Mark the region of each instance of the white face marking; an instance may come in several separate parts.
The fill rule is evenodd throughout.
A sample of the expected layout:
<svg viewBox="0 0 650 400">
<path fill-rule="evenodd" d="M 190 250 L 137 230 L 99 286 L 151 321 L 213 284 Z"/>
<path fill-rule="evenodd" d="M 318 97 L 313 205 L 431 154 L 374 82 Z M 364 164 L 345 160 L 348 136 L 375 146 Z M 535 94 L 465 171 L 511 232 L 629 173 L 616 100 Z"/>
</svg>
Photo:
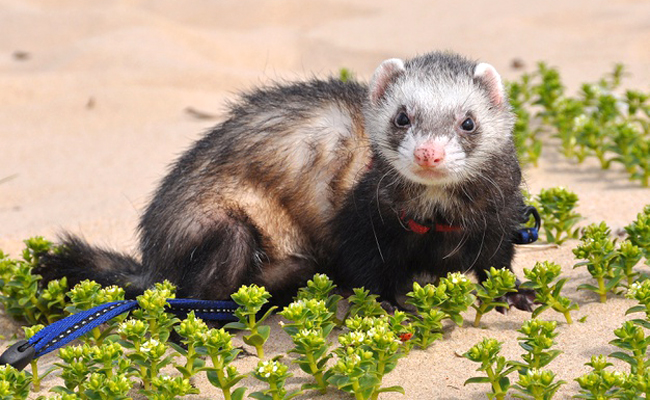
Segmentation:
<svg viewBox="0 0 650 400">
<path fill-rule="evenodd" d="M 481 90 L 471 78 L 450 80 L 445 77 L 437 79 L 425 80 L 421 78 L 407 79 L 396 82 L 390 94 L 368 119 L 370 124 L 376 124 L 381 128 L 370 130 L 375 136 L 371 139 L 378 144 L 381 152 L 406 179 L 419 184 L 444 186 L 465 181 L 469 178 L 476 176 L 489 157 L 503 153 L 503 147 L 510 141 L 511 129 L 511 121 L 509 113 L 505 110 L 496 108 L 484 91 Z M 425 141 L 436 141 L 444 146 L 446 156 L 444 162 L 436 168 L 425 171 L 415 163 L 414 150 Z M 403 106 L 411 118 L 413 124 L 405 133 L 397 149 L 392 149 L 388 128 L 397 113 Z M 474 135 L 460 131 L 459 125 L 470 113 L 479 128 L 479 132 L 470 139 L 475 143 L 471 153 L 467 154 L 460 142 L 464 135 Z"/>
</svg>

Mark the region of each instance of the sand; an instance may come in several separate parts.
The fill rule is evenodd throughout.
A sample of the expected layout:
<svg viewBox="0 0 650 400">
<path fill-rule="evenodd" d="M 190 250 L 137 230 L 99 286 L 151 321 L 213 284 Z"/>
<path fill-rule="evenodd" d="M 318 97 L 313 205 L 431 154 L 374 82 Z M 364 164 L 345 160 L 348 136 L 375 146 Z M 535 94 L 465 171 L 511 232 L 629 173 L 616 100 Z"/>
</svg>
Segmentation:
<svg viewBox="0 0 650 400">
<path fill-rule="evenodd" d="M 407 57 L 433 50 L 453 50 L 493 64 L 507 80 L 522 73 L 510 67 L 514 58 L 524 62 L 524 71 L 531 71 L 539 59 L 559 68 L 570 92 L 583 81 L 594 81 L 620 61 L 630 68 L 625 84 L 648 92 L 650 80 L 650 2 L 641 1 L 610 1 L 594 0 L 529 2 L 513 1 L 470 2 L 359 0 L 302 1 L 298 0 L 179 1 L 40 1 L 0 0 L 0 248 L 17 257 L 25 238 L 40 234 L 52 239 L 63 229 L 83 235 L 89 242 L 125 251 L 135 251 L 137 219 L 170 163 L 211 126 L 217 123 L 233 93 L 274 81 L 329 75 L 346 66 L 360 79 L 368 79 L 379 62 L 389 57 Z M 515 310 L 508 315 L 486 315 L 480 329 L 447 327 L 444 339 L 425 351 L 415 351 L 384 379 L 387 385 L 403 385 L 407 395 L 391 394 L 381 398 L 434 399 L 485 398 L 483 385 L 462 386 L 478 366 L 458 356 L 486 335 L 504 341 L 503 355 L 515 359 L 522 353 L 516 342 L 517 330 L 529 314 Z M 574 241 L 553 250 L 519 249 L 514 269 L 530 268 L 538 259 L 560 262 L 570 280 L 563 292 L 582 307 L 573 320 L 586 316 L 586 321 L 568 326 L 559 315 L 547 310 L 541 317 L 559 321 L 558 348 L 565 352 L 549 366 L 567 383 L 557 397 L 566 398 L 578 391 L 573 379 L 589 370 L 583 364 L 594 354 L 614 352 L 609 343 L 632 301 L 616 297 L 603 306 L 589 293 L 574 291 L 578 284 L 590 282 L 584 269 L 572 270 Z M 580 165 L 564 160 L 549 143 L 539 167 L 525 169 L 526 184 L 534 194 L 541 188 L 563 185 L 579 194 L 583 224 L 604 220 L 615 230 L 627 225 L 650 199 L 650 191 L 628 181 L 620 170 L 602 172 L 594 162 Z M 290 346 L 283 331 L 275 328 L 268 352 L 282 352 Z M 196 381 L 203 393 L 195 398 L 220 398 L 206 381 Z M 8 339 L 19 329 L 2 316 L 3 335 Z M 294 364 L 290 386 L 295 389 L 305 380 Z M 251 356 L 237 364 L 244 372 L 257 362 Z M 187 107 L 215 118 L 199 119 Z M 347 398 L 338 392 L 321 398 Z M 55 378 L 47 378 L 46 386 L 58 384 Z M 252 388 L 256 383 L 250 378 L 244 382 Z"/>
</svg>

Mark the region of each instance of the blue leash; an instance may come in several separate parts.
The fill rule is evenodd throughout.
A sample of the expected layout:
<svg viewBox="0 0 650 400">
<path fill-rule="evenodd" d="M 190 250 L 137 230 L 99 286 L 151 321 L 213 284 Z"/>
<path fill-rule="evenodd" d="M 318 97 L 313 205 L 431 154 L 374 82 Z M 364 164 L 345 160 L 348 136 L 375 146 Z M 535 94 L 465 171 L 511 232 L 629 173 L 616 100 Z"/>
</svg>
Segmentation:
<svg viewBox="0 0 650 400">
<path fill-rule="evenodd" d="M 71 315 L 44 328 L 28 340 L 19 341 L 7 349 L 0 357 L 0 365 L 9 364 L 19 370 L 24 369 L 32 360 L 57 349 L 102 324 L 119 315 L 137 308 L 138 304 L 136 300 L 126 300 L 108 303 Z M 234 312 L 239 306 L 232 301 L 220 301 L 185 299 L 168 299 L 169 311 L 180 316 L 194 311 L 196 316 L 205 320 L 228 321 L 235 321 Z M 522 222 L 527 222 L 532 215 L 536 223 L 534 227 L 524 228 L 518 230 L 513 242 L 517 244 L 529 244 L 535 242 L 538 238 L 541 221 L 538 211 L 533 206 L 529 206 L 524 209 Z"/>
<path fill-rule="evenodd" d="M 74 314 L 60 320 L 42 329 L 29 339 L 19 341 L 7 349 L 0 357 L 0 365 L 9 364 L 19 370 L 24 369 L 32 360 L 57 349 L 117 316 L 135 309 L 139 306 L 136 300 L 124 300 L 102 304 L 91 309 Z M 217 301 L 186 299 L 168 299 L 169 311 L 180 316 L 194 311 L 196 316 L 204 320 L 235 321 L 234 312 L 239 306 L 232 301 Z"/>
</svg>

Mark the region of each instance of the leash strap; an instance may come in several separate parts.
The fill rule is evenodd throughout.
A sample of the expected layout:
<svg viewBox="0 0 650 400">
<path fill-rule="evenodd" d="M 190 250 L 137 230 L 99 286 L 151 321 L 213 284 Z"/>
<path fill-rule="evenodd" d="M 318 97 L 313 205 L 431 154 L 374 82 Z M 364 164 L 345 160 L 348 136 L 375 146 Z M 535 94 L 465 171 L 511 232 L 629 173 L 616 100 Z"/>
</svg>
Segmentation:
<svg viewBox="0 0 650 400">
<path fill-rule="evenodd" d="M 57 349 L 117 316 L 135 309 L 139 306 L 136 300 L 125 300 L 105 304 L 71 315 L 44 328 L 28 340 L 19 341 L 7 349 L 0 357 L 0 365 L 8 364 L 20 370 L 24 369 L 32 360 Z M 194 311 L 197 317 L 207 320 L 228 321 L 235 321 L 234 312 L 238 307 L 233 301 L 218 301 L 187 299 L 168 299 L 169 311 L 181 317 L 187 315 L 190 311 Z M 523 228 L 515 232 L 514 244 L 529 244 L 535 242 L 538 238 L 541 221 L 540 215 L 534 206 L 526 206 L 522 215 L 522 223 L 527 223 L 531 216 L 535 219 L 535 227 Z"/>
<path fill-rule="evenodd" d="M 71 341 L 83 335 L 98 326 L 122 314 L 138 308 L 137 300 L 125 300 L 102 304 L 91 309 L 74 314 L 60 320 L 42 329 L 29 339 L 19 341 L 7 349 L 0 357 L 0 365 L 8 364 L 20 370 L 26 367 L 32 360 L 66 345 Z M 235 321 L 234 312 L 239 306 L 232 301 L 217 301 L 186 299 L 168 299 L 169 311 L 179 316 L 185 316 L 191 311 L 195 312 L 196 316 L 206 320 L 229 321 Z"/>
</svg>

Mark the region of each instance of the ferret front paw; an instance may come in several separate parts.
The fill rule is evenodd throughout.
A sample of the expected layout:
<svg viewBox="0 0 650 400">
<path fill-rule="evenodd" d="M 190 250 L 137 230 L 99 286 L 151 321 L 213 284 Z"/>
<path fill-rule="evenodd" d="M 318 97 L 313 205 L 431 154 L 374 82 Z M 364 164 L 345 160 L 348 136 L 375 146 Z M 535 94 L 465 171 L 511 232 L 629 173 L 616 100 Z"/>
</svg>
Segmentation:
<svg viewBox="0 0 650 400">
<path fill-rule="evenodd" d="M 505 300 L 510 307 L 514 306 L 516 308 L 520 310 L 531 312 L 533 311 L 533 306 L 535 302 L 536 294 L 534 290 L 528 289 L 518 289 L 518 291 L 516 292 L 509 293 L 505 295 Z M 498 309 L 498 311 L 504 313 L 504 311 Z"/>
</svg>

